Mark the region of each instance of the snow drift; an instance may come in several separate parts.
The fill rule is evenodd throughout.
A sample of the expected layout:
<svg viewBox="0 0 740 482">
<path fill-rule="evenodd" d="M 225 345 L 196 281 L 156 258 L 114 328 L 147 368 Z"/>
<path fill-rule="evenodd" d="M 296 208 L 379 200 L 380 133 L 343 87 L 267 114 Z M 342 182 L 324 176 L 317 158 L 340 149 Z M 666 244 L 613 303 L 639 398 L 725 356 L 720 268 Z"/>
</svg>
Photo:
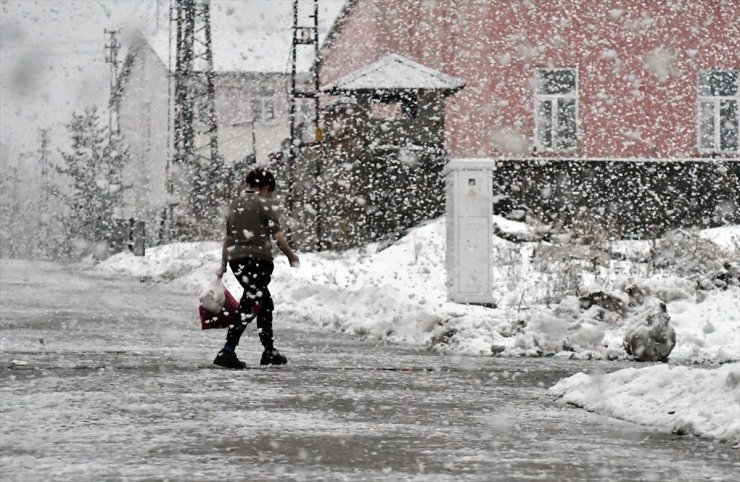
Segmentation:
<svg viewBox="0 0 740 482">
<path fill-rule="evenodd" d="M 632 368 L 620 370 L 614 373 L 589 375 L 580 373 L 562 380 L 549 389 L 550 393 L 559 397 L 563 402 L 578 406 L 587 410 L 681 434 L 690 434 L 740 444 L 740 363 L 733 363 L 710 369 L 681 366 L 659 365 L 636 369 Z"/>
</svg>

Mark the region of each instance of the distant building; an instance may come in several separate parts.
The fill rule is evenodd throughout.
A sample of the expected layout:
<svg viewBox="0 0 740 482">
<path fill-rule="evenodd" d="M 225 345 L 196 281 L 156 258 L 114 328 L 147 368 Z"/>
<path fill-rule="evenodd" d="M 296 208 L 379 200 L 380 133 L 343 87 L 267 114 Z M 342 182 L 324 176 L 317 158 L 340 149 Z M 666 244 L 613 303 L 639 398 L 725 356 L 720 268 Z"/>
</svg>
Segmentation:
<svg viewBox="0 0 740 482">
<path fill-rule="evenodd" d="M 737 45 L 740 2 L 732 0 L 659 1 L 543 0 L 486 1 L 458 0 L 350 0 L 325 42 L 320 67 L 322 86 L 329 86 L 393 53 L 463 81 L 466 87 L 446 101 L 444 144 L 451 157 L 494 158 L 498 163 L 496 193 L 508 196 L 551 219 L 571 225 L 576 214 L 602 221 L 621 235 L 654 232 L 686 224 L 715 224 L 740 219 L 740 106 L 740 50 Z"/>
<path fill-rule="evenodd" d="M 212 45 L 215 76 L 215 102 L 218 131 L 219 150 L 228 166 L 255 156 L 258 163 L 267 161 L 269 154 L 280 150 L 282 141 L 289 136 L 288 105 L 292 20 L 292 0 L 265 1 L 255 0 L 234 1 L 211 0 Z M 168 164 L 173 158 L 173 125 L 174 107 L 173 76 L 175 65 L 174 42 L 167 27 L 166 9 L 161 7 L 159 28 L 140 29 L 133 35 L 119 77 L 119 95 L 117 99 L 120 129 L 131 151 L 132 159 L 126 178 L 131 185 L 126 192 L 125 216 L 146 219 L 151 237 L 158 228 L 158 218 L 168 203 L 166 185 Z M 321 1 L 320 16 L 320 40 L 330 27 L 345 0 Z M 299 82 L 307 82 L 311 65 L 310 51 L 298 49 Z M 299 123 L 307 112 L 299 110 Z M 153 10 L 154 4 L 143 7 Z"/>
</svg>

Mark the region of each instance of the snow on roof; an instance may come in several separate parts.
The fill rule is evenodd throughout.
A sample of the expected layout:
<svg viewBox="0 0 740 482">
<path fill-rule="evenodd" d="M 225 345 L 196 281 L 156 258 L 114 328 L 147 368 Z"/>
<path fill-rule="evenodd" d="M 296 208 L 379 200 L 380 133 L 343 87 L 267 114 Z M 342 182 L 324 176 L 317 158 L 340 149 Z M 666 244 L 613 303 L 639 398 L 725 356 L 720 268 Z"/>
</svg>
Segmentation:
<svg viewBox="0 0 740 482">
<path fill-rule="evenodd" d="M 290 68 L 291 43 L 293 19 L 292 0 L 211 0 L 210 7 L 213 59 L 215 72 L 288 72 Z M 170 65 L 169 45 L 174 49 L 174 27 L 171 40 L 167 22 L 167 9 L 162 8 L 158 11 L 160 19 L 156 26 L 139 24 L 139 29 L 147 42 L 165 66 Z M 342 8 L 347 0 L 320 0 L 319 5 L 319 41 L 323 42 Z M 297 48 L 297 71 L 306 73 L 312 66 L 313 46 L 304 45 Z M 309 17 L 312 13 L 312 2 L 301 2 L 299 10 L 299 25 L 311 27 L 313 20 Z M 149 15 L 139 12 L 139 18 L 156 19 L 157 14 L 151 11 Z M 152 10 L 154 4 L 146 2 L 143 9 Z M 174 71 L 174 52 L 171 67 Z"/>
<path fill-rule="evenodd" d="M 457 91 L 465 85 L 464 80 L 452 77 L 396 54 L 389 54 L 374 63 L 352 73 L 323 88 L 322 91 L 338 93 L 361 90 L 404 90 L 423 89 Z"/>
</svg>

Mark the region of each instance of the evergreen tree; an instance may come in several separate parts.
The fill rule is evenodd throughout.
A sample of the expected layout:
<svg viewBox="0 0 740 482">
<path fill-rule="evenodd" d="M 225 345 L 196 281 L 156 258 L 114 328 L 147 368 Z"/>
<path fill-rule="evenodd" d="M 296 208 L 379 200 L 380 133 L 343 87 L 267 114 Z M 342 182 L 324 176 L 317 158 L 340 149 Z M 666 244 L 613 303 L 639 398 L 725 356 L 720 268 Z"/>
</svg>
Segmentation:
<svg viewBox="0 0 740 482">
<path fill-rule="evenodd" d="M 15 230 L 18 217 L 21 207 L 17 194 L 18 173 L 16 168 L 5 165 L 0 170 L 0 257 L 8 257 L 17 255 L 16 251 L 18 238 L 15 234 Z"/>
<path fill-rule="evenodd" d="M 69 151 L 62 152 L 62 165 L 57 168 L 58 172 L 65 174 L 70 182 L 70 187 L 62 198 L 68 209 L 65 224 L 67 235 L 81 253 L 89 252 L 91 247 L 96 243 L 109 239 L 114 225 L 115 210 L 122 205 L 123 170 L 128 160 L 128 153 L 119 136 L 101 125 L 100 117 L 96 108 L 88 108 L 81 114 L 73 114 L 72 119 L 66 126 L 72 142 Z"/>
<path fill-rule="evenodd" d="M 4 164 L 0 167 L 0 257 L 17 257 L 30 258 L 38 255 L 37 249 L 37 240 L 40 234 L 39 225 L 39 197 L 36 173 L 28 171 L 27 167 L 34 160 L 34 154 L 30 152 L 22 152 L 14 165 Z"/>
</svg>

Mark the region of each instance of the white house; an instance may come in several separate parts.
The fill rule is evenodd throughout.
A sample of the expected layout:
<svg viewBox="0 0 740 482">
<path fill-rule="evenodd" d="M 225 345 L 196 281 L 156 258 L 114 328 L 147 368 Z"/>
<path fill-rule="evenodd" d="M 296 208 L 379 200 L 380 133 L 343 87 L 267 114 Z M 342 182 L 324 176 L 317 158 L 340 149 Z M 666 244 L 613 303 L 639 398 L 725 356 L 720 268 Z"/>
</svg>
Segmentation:
<svg viewBox="0 0 740 482">
<path fill-rule="evenodd" d="M 219 149 L 227 164 L 237 163 L 253 153 L 258 163 L 267 160 L 269 154 L 279 150 L 281 142 L 289 136 L 289 101 L 292 24 L 292 0 L 210 0 L 213 62 L 215 75 L 215 104 L 218 132 Z M 124 216 L 146 219 L 150 238 L 156 236 L 162 211 L 168 204 L 166 186 L 169 164 L 174 156 L 173 139 L 175 48 L 174 27 L 170 30 L 167 20 L 169 2 L 160 0 L 158 4 L 147 2 L 138 13 L 137 18 L 149 18 L 154 25 L 136 25 L 133 33 L 127 35 L 127 53 L 119 74 L 117 105 L 120 130 L 129 147 L 132 159 L 126 178 L 128 185 L 125 195 Z M 346 0 L 319 0 L 319 40 L 322 41 Z M 312 48 L 298 47 L 299 83 L 309 81 L 313 55 Z M 300 0 L 299 24 L 311 26 L 312 0 Z M 298 122 L 309 113 L 304 109 L 298 109 Z"/>
</svg>

